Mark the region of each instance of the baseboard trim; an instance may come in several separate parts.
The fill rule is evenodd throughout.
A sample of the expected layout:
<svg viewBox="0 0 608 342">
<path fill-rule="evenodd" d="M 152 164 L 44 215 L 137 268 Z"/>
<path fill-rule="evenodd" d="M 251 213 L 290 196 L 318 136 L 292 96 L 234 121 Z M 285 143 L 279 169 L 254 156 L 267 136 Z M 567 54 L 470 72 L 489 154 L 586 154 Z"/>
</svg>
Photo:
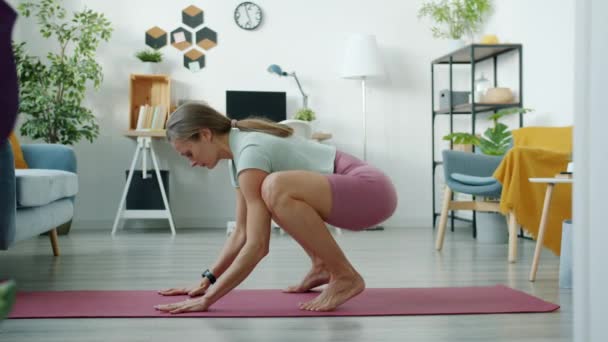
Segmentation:
<svg viewBox="0 0 608 342">
<path fill-rule="evenodd" d="M 176 229 L 193 228 L 210 229 L 226 228 L 226 222 L 234 220 L 233 216 L 224 218 L 175 218 Z M 399 228 L 417 228 L 430 226 L 428 220 L 421 217 L 417 218 L 406 218 L 401 217 L 397 218 L 392 218 L 381 224 L 383 227 L 392 229 Z M 147 228 L 169 229 L 168 223 L 166 219 L 128 219 L 122 224 L 127 228 Z M 111 233 L 113 219 L 97 220 L 80 219 L 74 218 L 72 229 L 96 229 L 94 230 L 107 229 Z"/>
</svg>

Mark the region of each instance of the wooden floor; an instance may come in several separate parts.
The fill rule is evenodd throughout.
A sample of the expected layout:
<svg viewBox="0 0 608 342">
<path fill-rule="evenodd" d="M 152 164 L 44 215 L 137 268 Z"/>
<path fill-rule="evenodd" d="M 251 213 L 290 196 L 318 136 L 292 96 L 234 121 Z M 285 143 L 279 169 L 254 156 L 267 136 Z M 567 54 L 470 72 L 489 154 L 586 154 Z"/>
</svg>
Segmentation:
<svg viewBox="0 0 608 342">
<path fill-rule="evenodd" d="M 365 278 L 368 287 L 430 287 L 504 284 L 561 305 L 561 309 L 554 313 L 536 314 L 315 318 L 203 319 L 81 319 L 9 320 L 0 323 L 0 341 L 210 341 L 442 341 L 553 341 L 572 341 L 572 291 L 558 289 L 558 258 L 543 250 L 537 281 L 531 284 L 527 279 L 533 253 L 534 242 L 520 240 L 518 264 L 507 264 L 507 246 L 479 244 L 472 239 L 469 227 L 446 233 L 445 249 L 440 254 L 433 250 L 433 233 L 430 228 L 408 229 L 391 229 L 334 235 L 353 263 Z M 60 236 L 61 257 L 53 259 L 48 237 L 42 237 L 19 243 L 10 250 L 0 253 L 0 277 L 16 277 L 20 290 L 116 290 L 155 289 L 196 283 L 202 270 L 212 263 L 225 238 L 223 230 L 178 230 L 178 235 L 172 240 L 168 230 L 122 230 L 115 239 L 111 239 L 109 229 L 97 230 L 75 230 L 67 236 Z M 289 236 L 280 234 L 275 230 L 272 236 L 270 253 L 240 288 L 282 288 L 298 281 L 310 266 L 305 255 Z"/>
</svg>

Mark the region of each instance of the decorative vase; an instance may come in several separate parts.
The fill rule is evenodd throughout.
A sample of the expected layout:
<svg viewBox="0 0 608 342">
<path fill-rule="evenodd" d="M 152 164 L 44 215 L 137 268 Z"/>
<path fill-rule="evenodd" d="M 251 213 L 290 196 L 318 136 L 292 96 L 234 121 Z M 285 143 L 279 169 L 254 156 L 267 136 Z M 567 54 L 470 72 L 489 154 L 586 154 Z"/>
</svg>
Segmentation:
<svg viewBox="0 0 608 342">
<path fill-rule="evenodd" d="M 476 79 L 475 82 L 475 101 L 476 103 L 480 103 L 484 101 L 484 97 L 486 96 L 486 93 L 490 87 L 490 82 L 485 76 L 483 72 L 482 71 L 480 78 Z"/>
<path fill-rule="evenodd" d="M 510 88 L 502 87 L 496 88 L 489 88 L 483 97 L 482 101 L 478 101 L 483 103 L 500 104 L 504 104 L 513 103 L 514 99 L 513 93 Z"/>
<path fill-rule="evenodd" d="M 494 45 L 499 44 L 499 40 L 497 36 L 493 34 L 487 34 L 483 36 L 480 42 L 482 44 Z"/>
<path fill-rule="evenodd" d="M 280 122 L 282 124 L 284 124 L 290 127 L 294 130 L 294 135 L 302 137 L 306 139 L 310 139 L 313 133 L 311 123 L 308 121 L 292 119 L 288 119 Z"/>
<path fill-rule="evenodd" d="M 457 50 L 465 46 L 466 45 L 464 40 L 460 39 L 452 39 L 448 40 L 448 46 L 449 52 L 452 52 Z"/>
<path fill-rule="evenodd" d="M 159 72 L 159 63 L 153 62 L 144 62 L 144 74 L 158 74 Z"/>
</svg>

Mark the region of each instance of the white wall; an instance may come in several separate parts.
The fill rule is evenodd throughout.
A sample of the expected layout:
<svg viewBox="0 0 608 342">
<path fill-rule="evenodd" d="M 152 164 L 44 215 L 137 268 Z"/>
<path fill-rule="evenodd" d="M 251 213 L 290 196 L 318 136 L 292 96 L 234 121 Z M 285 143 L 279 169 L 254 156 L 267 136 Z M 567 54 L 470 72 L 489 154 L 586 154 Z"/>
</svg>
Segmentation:
<svg viewBox="0 0 608 342">
<path fill-rule="evenodd" d="M 100 91 L 90 93 L 86 101 L 98 118 L 102 131 L 94 144 L 83 142 L 76 145 L 81 188 L 77 202 L 75 219 L 79 227 L 108 227 L 115 213 L 124 180 L 124 171 L 129 164 L 136 143 L 120 134 L 127 127 L 128 107 L 128 75 L 141 69 L 132 54 L 144 46 L 144 32 L 155 24 L 169 31 L 180 25 L 182 9 L 192 4 L 205 9 L 205 25 L 218 32 L 219 45 L 207 54 L 206 67 L 199 73 L 192 73 L 181 67 L 181 53 L 170 46 L 163 49 L 165 56 L 164 71 L 171 74 L 174 84 L 173 99 L 204 99 L 221 111 L 225 109 L 225 89 L 288 91 L 288 111 L 293 114 L 300 102 L 299 92 L 292 79 L 274 77 L 265 71 L 268 64 L 277 63 L 289 71 L 296 70 L 304 87 L 310 95 L 310 106 L 317 111 L 320 129 L 334 134 L 333 143 L 340 149 L 359 156 L 363 153 L 359 82 L 339 78 L 338 74 L 343 42 L 352 31 L 376 34 L 388 75 L 384 79 L 368 82 L 368 160 L 385 171 L 393 178 L 399 194 L 399 208 L 386 225 L 399 226 L 430 225 L 431 214 L 430 129 L 430 61 L 447 51 L 446 43 L 432 38 L 426 21 L 418 21 L 416 14 L 421 2 L 392 0 L 376 1 L 319 0 L 301 1 L 257 0 L 265 13 L 264 23 L 257 31 L 249 32 L 239 29 L 232 20 L 234 7 L 241 1 L 97 1 L 67 1 L 69 7 L 79 8 L 83 5 L 105 14 L 113 24 L 114 32 L 111 43 L 101 45 L 98 58 L 104 69 L 105 81 Z M 524 44 L 524 83 L 526 105 L 540 112 L 531 120 L 539 124 L 566 124 L 572 122 L 573 0 L 562 1 L 562 7 L 556 9 L 553 1 L 496 1 L 497 12 L 487 25 L 487 31 L 498 35 L 501 39 Z M 220 164 L 216 170 L 191 169 L 186 160 L 177 156 L 166 142 L 156 142 L 162 165 L 171 169 L 171 197 L 177 226 L 223 226 L 234 210 L 233 195 L 229 183 L 226 164 Z M 19 19 L 15 38 L 31 41 L 30 49 L 42 53 L 49 44 L 40 40 L 31 20 Z M 551 8 L 551 16 L 538 16 L 547 9 Z"/>
<path fill-rule="evenodd" d="M 577 86 L 575 97 L 577 108 L 575 119 L 575 147 L 574 220 L 574 293 L 574 340 L 580 342 L 599 342 L 608 340 L 608 327 L 604 324 L 608 305 L 608 296 L 605 289 L 608 279 L 608 275 L 605 271 L 605 261 L 608 257 L 608 251 L 605 246 L 608 241 L 608 230 L 606 230 L 606 209 L 605 195 L 608 190 L 608 185 L 604 180 L 608 170 L 608 162 L 605 145 L 605 128 L 608 124 L 608 119 L 604 110 L 605 81 L 608 76 L 608 69 L 605 62 L 608 57 L 608 24 L 603 16 L 608 10 L 608 3 L 601 0 L 585 0 L 578 3 L 576 9 L 576 82 Z"/>
</svg>

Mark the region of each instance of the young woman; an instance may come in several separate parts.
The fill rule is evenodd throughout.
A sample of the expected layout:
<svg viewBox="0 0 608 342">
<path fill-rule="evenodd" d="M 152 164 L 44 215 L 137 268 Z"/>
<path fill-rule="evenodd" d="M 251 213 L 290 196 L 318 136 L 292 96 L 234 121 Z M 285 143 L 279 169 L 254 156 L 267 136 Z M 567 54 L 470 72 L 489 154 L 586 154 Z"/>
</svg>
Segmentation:
<svg viewBox="0 0 608 342">
<path fill-rule="evenodd" d="M 312 268 L 299 285 L 289 287 L 284 291 L 298 293 L 326 284 L 321 294 L 311 301 L 299 305 L 302 310 L 325 311 L 333 310 L 365 289 L 364 279 L 353 267 L 327 229 L 325 223 L 346 229 L 359 230 L 376 225 L 392 216 L 397 204 L 396 192 L 389 178 L 379 170 L 331 146 L 293 136 L 292 129 L 286 126 L 258 119 L 231 120 L 205 104 L 189 103 L 179 107 L 170 117 L 167 124 L 167 137 L 177 152 L 190 160 L 192 166 L 200 166 L 212 169 L 223 159 L 232 160 L 230 170 L 232 182 L 236 189 L 236 230 L 229 237 L 216 263 L 203 273 L 201 284 L 193 288 L 175 288 L 159 291 L 163 295 L 189 295 L 196 298 L 172 304 L 155 306 L 159 310 L 174 313 L 205 311 L 214 303 L 242 282 L 269 251 L 270 223 L 272 218 L 301 245 L 312 260 Z"/>
</svg>

